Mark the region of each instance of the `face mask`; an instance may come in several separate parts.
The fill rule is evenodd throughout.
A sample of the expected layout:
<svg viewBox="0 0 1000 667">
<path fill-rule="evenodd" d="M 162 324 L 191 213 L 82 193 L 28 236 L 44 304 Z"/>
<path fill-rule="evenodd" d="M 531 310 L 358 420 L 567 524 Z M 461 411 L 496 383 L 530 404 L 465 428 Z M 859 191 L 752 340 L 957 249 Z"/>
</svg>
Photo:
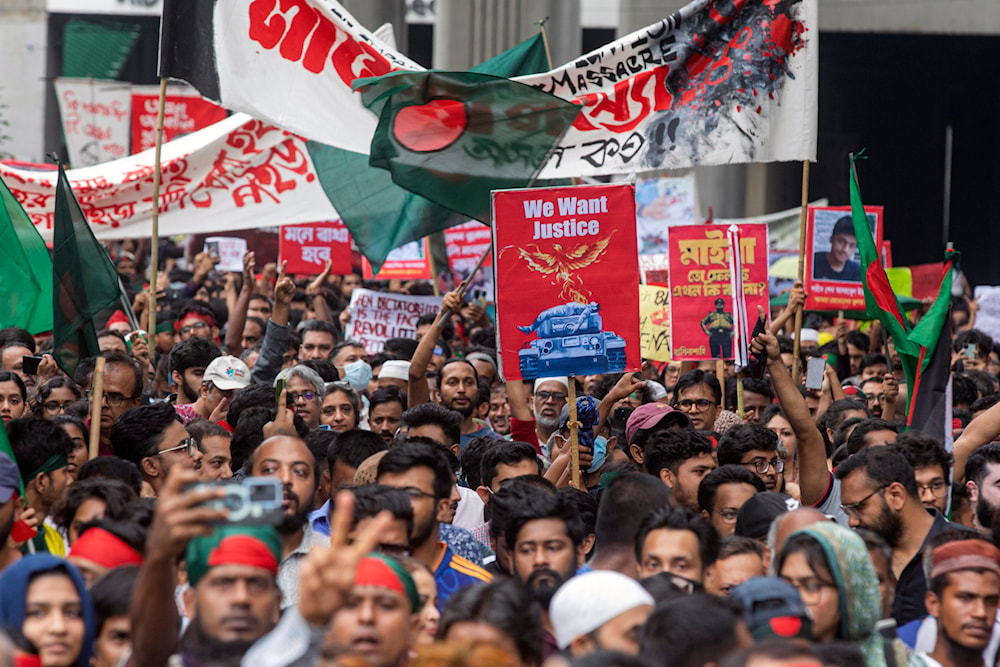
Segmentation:
<svg viewBox="0 0 1000 667">
<path fill-rule="evenodd" d="M 607 453 L 607 448 L 608 440 L 603 436 L 597 436 L 595 440 L 592 465 L 585 472 L 592 473 L 599 469 L 605 461 Z"/>
<path fill-rule="evenodd" d="M 372 369 L 370 365 L 363 360 L 359 360 L 346 364 L 343 368 L 343 375 L 342 380 L 347 382 L 355 391 L 360 392 L 364 391 L 367 387 L 369 382 L 372 377 Z"/>
</svg>

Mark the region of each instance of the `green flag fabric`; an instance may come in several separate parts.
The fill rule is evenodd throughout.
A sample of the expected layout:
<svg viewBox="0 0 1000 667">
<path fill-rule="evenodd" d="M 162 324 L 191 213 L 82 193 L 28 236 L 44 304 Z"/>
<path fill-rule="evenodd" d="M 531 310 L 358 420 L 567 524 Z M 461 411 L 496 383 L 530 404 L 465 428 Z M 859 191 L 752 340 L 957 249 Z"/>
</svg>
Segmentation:
<svg viewBox="0 0 1000 667">
<path fill-rule="evenodd" d="M 117 303 L 120 297 L 118 276 L 107 253 L 94 236 L 83 212 L 73 193 L 62 165 L 60 165 L 56 192 L 53 245 L 53 326 L 54 357 L 61 369 L 72 377 L 81 358 L 96 355 L 99 351 L 93 317 L 100 311 Z"/>
<path fill-rule="evenodd" d="M 357 80 L 353 87 L 361 92 L 364 103 L 379 114 L 379 123 L 371 145 L 370 164 L 390 171 L 394 182 L 445 207 L 486 223 L 490 221 L 490 194 L 491 190 L 523 188 L 535 183 L 537 174 L 548 159 L 558 142 L 577 117 L 581 107 L 526 85 L 504 78 L 470 72 L 399 72 L 375 78 Z"/>
<path fill-rule="evenodd" d="M 465 222 L 468 218 L 394 184 L 390 172 L 369 166 L 369 156 L 311 141 L 307 147 L 321 185 L 364 256 L 368 259 L 376 274 L 391 250 L 434 233 Z M 543 38 L 539 34 L 470 70 L 502 77 L 512 77 L 543 72 L 549 68 Z"/>
<path fill-rule="evenodd" d="M 35 334 L 51 331 L 53 327 L 52 308 L 52 262 L 44 241 L 27 214 L 0 178 L 0 268 L 0 327 L 17 326 Z"/>
<path fill-rule="evenodd" d="M 908 386 L 907 413 L 910 418 L 914 394 L 912 388 L 918 387 L 923 373 L 927 368 L 940 339 L 944 323 L 949 316 L 951 279 L 952 273 L 951 252 L 947 257 L 938 293 L 929 311 L 922 317 L 917 325 L 911 328 L 891 287 L 871 232 L 864 209 L 855 164 L 860 155 L 851 158 L 850 175 L 850 197 L 855 234 L 861 258 L 862 272 L 867 315 L 881 322 L 893 340 L 902 365 Z"/>
</svg>

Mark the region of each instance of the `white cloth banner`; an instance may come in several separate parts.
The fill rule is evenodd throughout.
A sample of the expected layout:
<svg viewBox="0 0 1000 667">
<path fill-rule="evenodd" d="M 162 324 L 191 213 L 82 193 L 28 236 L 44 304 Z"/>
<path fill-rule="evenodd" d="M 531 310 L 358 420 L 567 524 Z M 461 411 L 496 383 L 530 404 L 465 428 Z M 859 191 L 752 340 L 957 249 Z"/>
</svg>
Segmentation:
<svg viewBox="0 0 1000 667">
<path fill-rule="evenodd" d="M 84 167 L 125 157 L 129 154 L 131 107 L 131 84 L 117 81 L 74 78 L 57 78 L 54 83 L 68 151 L 67 161 L 74 167 Z"/>
<path fill-rule="evenodd" d="M 815 159 L 816 142 L 818 43 L 817 0 L 749 0 L 719 8 L 713 0 L 695 0 L 670 16 L 547 73 L 514 79 L 583 105 L 584 110 L 541 170 L 540 178 L 564 178 L 716 164 Z M 250 114 L 319 142 L 367 155 L 377 120 L 350 88 L 354 79 L 422 68 L 363 28 L 336 0 L 255 0 L 216 0 L 212 17 L 214 62 L 202 64 L 197 58 L 210 59 L 210 53 L 176 53 L 177 69 L 224 106 Z M 191 30 L 192 14 L 178 13 L 176 34 Z"/>
<path fill-rule="evenodd" d="M 270 125 L 238 113 L 221 122 L 163 145 L 159 227 L 160 235 L 207 233 L 309 222 L 339 217 L 323 190 L 302 139 Z M 118 160 L 86 168 L 68 170 L 67 174 L 75 194 L 98 239 L 106 239 L 151 236 L 153 149 Z M 50 166 L 0 163 L 0 175 L 46 240 L 51 242 L 57 172 Z"/>
</svg>

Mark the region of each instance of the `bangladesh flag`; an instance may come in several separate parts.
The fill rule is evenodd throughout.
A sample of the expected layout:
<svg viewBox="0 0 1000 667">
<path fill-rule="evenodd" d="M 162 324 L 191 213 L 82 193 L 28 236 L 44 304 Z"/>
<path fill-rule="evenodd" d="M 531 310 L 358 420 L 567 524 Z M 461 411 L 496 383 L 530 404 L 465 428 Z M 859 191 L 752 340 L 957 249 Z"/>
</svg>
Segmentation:
<svg viewBox="0 0 1000 667">
<path fill-rule="evenodd" d="M 491 190 L 523 188 L 536 184 L 536 175 L 550 158 L 555 146 L 577 117 L 580 106 L 512 80 L 476 72 L 429 72 L 401 72 L 355 82 L 354 87 L 361 93 L 364 103 L 379 115 L 379 124 L 371 145 L 370 164 L 389 170 L 395 183 L 445 207 L 484 222 L 489 222 Z"/>
<path fill-rule="evenodd" d="M 0 178 L 0 282 L 0 327 L 16 326 L 27 330 L 34 335 L 53 330 L 52 305 L 52 262 L 45 243 L 27 214 Z"/>
<path fill-rule="evenodd" d="M 908 388 L 907 407 L 907 425 L 950 443 L 950 415 L 944 415 L 944 410 L 950 413 L 951 403 L 945 398 L 950 381 L 950 292 L 952 281 L 952 266 L 957 253 L 947 252 L 937 295 L 929 311 L 911 328 L 890 285 L 872 236 L 865 213 L 855 165 L 858 156 L 852 157 L 850 169 L 850 195 L 853 221 L 861 259 L 867 317 L 879 320 L 892 338 L 904 370 Z"/>
<path fill-rule="evenodd" d="M 307 147 L 323 189 L 363 254 L 371 263 L 376 274 L 390 251 L 407 243 L 465 222 L 468 218 L 397 185 L 388 171 L 369 166 L 369 156 L 309 140 Z M 547 63 L 543 41 L 540 34 L 475 67 L 471 71 L 506 77 L 525 75 L 546 71 Z"/>
<path fill-rule="evenodd" d="M 73 193 L 64 169 L 60 163 L 56 190 L 53 245 L 53 326 L 54 357 L 61 369 L 72 377 L 80 359 L 98 354 L 99 350 L 93 318 L 100 311 L 115 304 L 121 298 L 119 278 L 107 253 L 94 236 L 83 212 Z"/>
</svg>

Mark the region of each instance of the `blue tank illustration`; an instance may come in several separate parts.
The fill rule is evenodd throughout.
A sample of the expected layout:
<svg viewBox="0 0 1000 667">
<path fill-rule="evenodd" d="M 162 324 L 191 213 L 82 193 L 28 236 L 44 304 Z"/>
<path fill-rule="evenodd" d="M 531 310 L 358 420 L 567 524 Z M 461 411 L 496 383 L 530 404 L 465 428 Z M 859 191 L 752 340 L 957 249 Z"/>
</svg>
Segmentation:
<svg viewBox="0 0 1000 667">
<path fill-rule="evenodd" d="M 519 361 L 522 378 L 527 379 L 557 375 L 578 375 L 623 372 L 626 366 L 625 340 L 611 331 L 604 331 L 598 303 L 591 302 L 586 304 L 568 303 L 541 311 L 530 326 L 517 326 L 523 333 L 534 333 L 539 337 L 526 343 L 519 351 Z"/>
</svg>

